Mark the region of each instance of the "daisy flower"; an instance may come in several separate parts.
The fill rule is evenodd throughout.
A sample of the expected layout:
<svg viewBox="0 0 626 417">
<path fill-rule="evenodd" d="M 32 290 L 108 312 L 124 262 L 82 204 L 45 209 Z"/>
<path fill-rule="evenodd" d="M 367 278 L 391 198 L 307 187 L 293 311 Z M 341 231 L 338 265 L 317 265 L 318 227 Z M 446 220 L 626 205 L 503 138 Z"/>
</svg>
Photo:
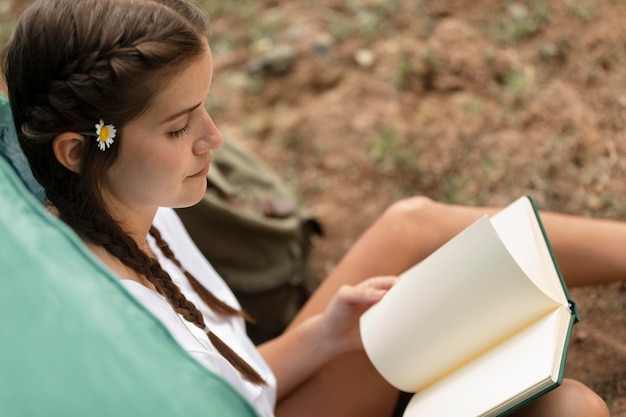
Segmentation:
<svg viewBox="0 0 626 417">
<path fill-rule="evenodd" d="M 102 119 L 96 126 L 96 138 L 99 147 L 101 151 L 105 151 L 106 149 L 110 147 L 113 142 L 116 135 L 116 129 L 112 124 L 105 125 Z"/>
</svg>

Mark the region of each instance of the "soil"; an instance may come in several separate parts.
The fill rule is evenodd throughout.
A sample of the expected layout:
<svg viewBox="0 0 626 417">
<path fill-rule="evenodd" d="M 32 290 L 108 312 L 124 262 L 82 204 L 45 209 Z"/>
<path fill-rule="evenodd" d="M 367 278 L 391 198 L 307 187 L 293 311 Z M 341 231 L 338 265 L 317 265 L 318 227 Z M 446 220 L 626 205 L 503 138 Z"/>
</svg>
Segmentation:
<svg viewBox="0 0 626 417">
<path fill-rule="evenodd" d="M 207 2 L 212 18 L 212 46 L 214 57 L 214 82 L 208 105 L 226 140 L 237 140 L 276 169 L 286 179 L 324 226 L 325 236 L 315 241 L 313 259 L 316 275 L 323 278 L 362 231 L 394 200 L 419 193 L 446 202 L 476 205 L 504 205 L 524 194 L 531 194 L 541 208 L 584 216 L 626 220 L 626 139 L 626 2 L 595 0 L 516 1 L 406 0 L 240 0 Z M 615 417 L 626 417 L 626 282 L 570 290 L 583 319 L 575 326 L 565 375 L 585 382 L 605 399 Z"/>
</svg>

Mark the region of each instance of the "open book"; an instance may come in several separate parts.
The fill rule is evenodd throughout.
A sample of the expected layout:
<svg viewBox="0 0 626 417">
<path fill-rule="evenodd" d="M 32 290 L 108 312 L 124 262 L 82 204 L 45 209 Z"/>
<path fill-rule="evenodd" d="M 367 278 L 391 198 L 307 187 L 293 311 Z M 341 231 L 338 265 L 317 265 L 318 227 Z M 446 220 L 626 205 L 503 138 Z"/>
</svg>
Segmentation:
<svg viewBox="0 0 626 417">
<path fill-rule="evenodd" d="M 399 282 L 375 305 L 360 318 L 361 335 L 366 353 L 376 368 L 385 379 L 400 390 L 415 393 L 404 413 L 404 417 L 453 417 L 498 416 L 507 414 L 561 384 L 572 325 L 578 320 L 578 314 L 571 300 L 548 241 L 536 208 L 530 197 L 522 197 L 491 218 L 484 216 L 441 247 L 429 257 L 402 274 Z"/>
</svg>

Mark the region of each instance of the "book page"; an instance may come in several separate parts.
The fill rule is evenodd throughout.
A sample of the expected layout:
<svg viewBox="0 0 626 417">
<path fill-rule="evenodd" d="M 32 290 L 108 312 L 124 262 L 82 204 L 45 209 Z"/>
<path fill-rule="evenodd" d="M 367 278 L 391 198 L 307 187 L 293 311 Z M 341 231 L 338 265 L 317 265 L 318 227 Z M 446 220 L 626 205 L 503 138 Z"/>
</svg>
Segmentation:
<svg viewBox="0 0 626 417">
<path fill-rule="evenodd" d="M 403 274 L 399 282 L 375 305 L 361 316 L 361 335 L 366 353 L 376 368 L 391 384 L 404 391 L 415 392 L 442 377 L 560 305 L 540 291 L 526 276 L 501 242 L 486 215 L 448 242 L 426 259 Z"/>
<path fill-rule="evenodd" d="M 533 207 L 527 197 L 522 197 L 517 200 L 492 217 L 491 221 L 498 234 L 509 251 L 515 258 L 520 266 L 539 288 L 554 299 L 565 305 L 568 301 L 549 249 L 546 243 Z"/>
<path fill-rule="evenodd" d="M 557 385 L 561 380 L 560 367 L 565 348 L 564 341 L 569 331 L 571 314 L 563 307 L 546 316 L 453 374 L 413 396 L 404 413 L 403 417 L 421 417 L 426 416 L 459 417 L 496 416 L 525 401 Z"/>
</svg>

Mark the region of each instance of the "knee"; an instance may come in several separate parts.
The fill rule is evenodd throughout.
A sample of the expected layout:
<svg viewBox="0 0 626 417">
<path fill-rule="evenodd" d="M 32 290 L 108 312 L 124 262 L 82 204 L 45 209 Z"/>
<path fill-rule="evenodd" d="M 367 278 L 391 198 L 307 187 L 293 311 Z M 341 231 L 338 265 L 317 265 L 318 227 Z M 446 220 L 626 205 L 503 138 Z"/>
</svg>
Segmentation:
<svg viewBox="0 0 626 417">
<path fill-rule="evenodd" d="M 391 233 L 398 238 L 416 240 L 417 236 L 423 245 L 429 246 L 429 250 L 434 250 L 461 230 L 465 223 L 458 224 L 462 216 L 459 216 L 458 208 L 447 204 L 436 201 L 424 196 L 416 196 L 399 200 L 388 207 L 381 218 L 384 229 Z"/>
<path fill-rule="evenodd" d="M 610 417 L 609 409 L 603 399 L 589 388 L 583 384 L 574 380 L 566 379 L 560 387 L 534 401 L 514 414 L 515 417 L 520 417 L 531 416 L 536 417 L 540 416 L 585 417 Z"/>
<path fill-rule="evenodd" d="M 610 417 L 610 412 L 606 403 L 598 394 L 582 383 L 575 380 L 566 379 L 560 388 L 561 392 L 560 395 L 563 397 L 561 401 L 564 407 L 568 407 L 566 415 L 570 416 L 591 417 Z"/>
<path fill-rule="evenodd" d="M 430 224 L 434 219 L 436 212 L 435 207 L 442 204 L 436 202 L 429 197 L 421 196 L 414 196 L 396 201 L 386 209 L 382 216 L 383 220 L 390 224 L 403 225 L 419 223 L 426 224 Z"/>
</svg>

